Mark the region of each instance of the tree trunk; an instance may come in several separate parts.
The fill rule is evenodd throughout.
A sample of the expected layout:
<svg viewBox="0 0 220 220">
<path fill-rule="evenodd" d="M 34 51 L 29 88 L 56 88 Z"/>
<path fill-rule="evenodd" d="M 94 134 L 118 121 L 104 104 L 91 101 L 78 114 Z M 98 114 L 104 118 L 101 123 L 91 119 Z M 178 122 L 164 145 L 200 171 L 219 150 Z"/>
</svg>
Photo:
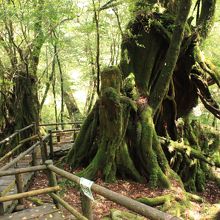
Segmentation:
<svg viewBox="0 0 220 220">
<path fill-rule="evenodd" d="M 64 101 L 67 108 L 67 109 L 70 119 L 71 122 L 75 122 L 77 119 L 82 118 L 82 116 L 80 112 L 74 97 L 70 92 L 65 91 L 64 94 Z"/>
<path fill-rule="evenodd" d="M 101 72 L 101 94 L 93 109 L 85 121 L 75 143 L 67 156 L 67 162 L 74 168 L 80 166 L 87 167 L 78 174 L 91 179 L 101 177 L 107 181 L 115 181 L 116 177 L 129 178 L 141 182 L 146 181 L 152 186 L 158 186 L 169 187 L 173 184 L 177 184 L 180 188 L 184 188 L 179 175 L 185 183 L 186 187 L 192 182 L 195 187 L 186 189 L 192 190 L 203 188 L 205 167 L 198 162 L 194 167 L 190 166 L 191 159 L 182 152 L 173 152 L 164 145 L 161 145 L 158 135 L 174 140 L 178 139 L 176 120 L 180 117 L 186 116 L 197 103 L 199 86 L 192 81 L 191 74 L 197 59 L 197 35 L 191 32 L 187 20 L 192 0 L 181 0 L 179 7 L 179 11 L 175 21 L 172 13 L 167 12 L 163 14 L 138 12 L 136 17 L 128 26 L 128 34 L 124 36 L 122 47 L 122 59 L 120 65 L 121 72 L 117 67 L 107 68 Z M 193 137 L 192 129 L 188 126 L 184 131 L 187 141 L 191 140 L 195 150 L 199 149 Z M 178 171 L 179 177 L 171 168 L 169 162 L 172 163 L 174 155 L 177 159 L 174 170 Z"/>
<path fill-rule="evenodd" d="M 210 31 L 212 26 L 213 26 L 214 20 L 215 11 L 216 5 L 216 0 L 199 0 L 201 3 L 198 4 L 198 10 L 199 12 L 200 10 L 200 4 L 201 6 L 201 11 L 200 13 L 198 12 L 197 25 L 199 28 L 199 32 L 202 38 L 205 39 Z"/>
</svg>

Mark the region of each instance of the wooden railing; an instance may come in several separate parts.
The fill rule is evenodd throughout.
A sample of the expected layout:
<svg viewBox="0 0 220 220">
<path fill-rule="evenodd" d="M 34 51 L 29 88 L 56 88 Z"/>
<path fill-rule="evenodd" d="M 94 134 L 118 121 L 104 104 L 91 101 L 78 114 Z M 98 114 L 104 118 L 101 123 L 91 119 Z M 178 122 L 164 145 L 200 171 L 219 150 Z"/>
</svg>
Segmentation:
<svg viewBox="0 0 220 220">
<path fill-rule="evenodd" d="M 62 123 L 54 123 L 42 124 L 38 125 L 41 127 L 45 127 L 45 128 L 49 127 L 48 131 L 49 135 L 50 133 L 52 138 L 51 140 L 53 143 L 54 144 L 65 144 L 72 143 L 75 141 L 76 137 L 79 132 L 82 122 L 83 121 L 76 121 L 78 122 Z M 61 138 L 67 134 L 72 135 L 72 139 L 68 141 L 63 141 Z M 59 126 L 63 127 L 66 126 L 70 126 L 73 128 L 63 129 L 59 128 Z M 50 129 L 53 127 L 55 129 Z"/>
<path fill-rule="evenodd" d="M 8 137 L 1 141 L 0 142 L 0 154 L 4 154 L 4 156 L 0 158 L 0 163 L 4 162 L 8 160 L 13 156 L 16 156 L 16 153 L 21 151 L 21 150 L 24 145 L 25 144 L 29 143 L 30 144 L 33 142 L 31 141 L 36 141 L 38 138 L 37 132 L 36 125 L 37 124 L 33 123 L 32 124 L 25 127 L 15 132 Z M 22 139 L 22 137 L 23 133 L 31 129 L 31 136 Z"/>
<path fill-rule="evenodd" d="M 39 140 L 38 146 L 40 142 L 37 132 L 36 124 L 34 123 L 32 124 L 27 126 L 19 130 L 18 130 L 8 137 L 1 141 L 0 142 L 0 153 L 2 148 L 9 148 L 5 150 L 4 151 L 4 156 L 0 157 L 0 166 L 1 168 L 1 163 L 9 161 L 12 157 L 18 156 L 17 152 L 20 152 L 24 144 L 28 143 L 28 141 L 30 145 L 33 141 Z M 52 160 L 54 154 L 53 150 L 53 146 L 57 144 L 61 145 L 64 144 L 73 143 L 76 138 L 77 134 L 79 133 L 80 127 L 82 123 L 80 120 L 79 122 L 65 123 L 58 123 L 40 124 L 39 127 L 45 127 L 45 128 L 49 127 L 48 132 L 49 136 L 45 136 L 48 141 L 49 148 L 50 150 L 49 156 Z M 69 125 L 73 127 L 72 129 L 58 130 L 53 130 L 50 128 L 54 126 L 57 127 L 60 125 L 65 126 L 65 125 Z M 33 132 L 31 136 L 23 139 L 21 137 L 23 132 L 28 131 L 26 130 L 32 129 Z M 62 141 L 62 136 L 66 135 L 67 134 L 72 135 L 71 139 L 67 141 Z M 47 153 L 47 149 L 48 148 L 44 147 L 45 154 Z M 32 146 L 28 149 L 28 153 L 30 151 L 29 150 Z M 26 152 L 25 155 L 27 154 Z M 34 159 L 34 154 L 33 157 Z"/>
<path fill-rule="evenodd" d="M 17 130 L 12 134 L 8 137 L 0 141 L 0 145 L 7 143 L 8 143 L 16 137 L 20 143 L 20 137 L 21 139 L 20 135 L 21 137 L 22 132 L 29 130 L 27 129 L 31 129 L 35 132 L 32 133 L 36 134 L 36 124 L 34 123 L 31 124 L 19 130 Z"/>
<path fill-rule="evenodd" d="M 29 167 L 30 168 L 14 169 L 4 171 L 0 171 L 0 176 L 14 175 L 21 176 L 17 181 L 17 185 L 18 193 L 13 195 L 3 196 L 0 197 L 0 206 L 1 208 L 1 203 L 12 200 L 18 200 L 20 204 L 23 204 L 23 199 L 29 197 L 47 193 L 51 196 L 58 209 L 62 205 L 66 209 L 79 220 L 85 220 L 87 219 L 92 220 L 93 218 L 92 201 L 82 193 L 81 194 L 82 214 L 77 211 L 76 209 L 71 206 L 59 196 L 58 191 L 61 189 L 57 182 L 56 174 L 61 176 L 77 184 L 80 184 L 80 177 L 76 176 L 53 165 L 52 160 L 47 160 L 44 165 Z M 179 220 L 179 218 L 175 217 L 139 202 L 103 187 L 94 183 L 91 185 L 91 190 L 96 193 L 118 204 L 123 206 L 132 211 L 138 214 L 146 217 L 153 220 Z M 34 190 L 27 192 L 23 192 L 22 183 L 22 174 L 28 172 L 32 172 L 39 171 L 42 170 L 46 170 L 49 178 L 49 187 L 42 189 Z"/>
<path fill-rule="evenodd" d="M 41 153 L 42 162 L 45 162 L 48 158 L 49 160 L 49 155 L 47 152 L 47 146 L 46 146 L 49 141 L 49 135 L 47 135 L 40 141 L 38 141 L 26 150 L 18 155 L 10 161 L 8 163 L 4 163 L 4 165 L 0 168 L 0 172 L 6 172 L 7 174 L 8 169 L 17 167 L 19 163 L 19 161 L 23 159 L 24 157 L 28 155 L 30 156 L 29 161 L 30 165 L 36 166 L 38 164 L 37 157 L 37 148 L 39 148 Z M 5 189 L 0 192 L 0 198 L 7 195 L 11 190 L 15 188 L 15 185 L 17 185 L 17 191 L 19 192 L 23 192 L 23 188 L 21 191 L 21 185 L 23 185 L 23 178 L 22 179 L 19 173 L 18 173 L 16 174 L 15 175 L 15 180 L 10 183 Z M 3 214 L 5 211 L 3 204 L 0 201 L 0 214 Z M 9 157 L 13 154 L 13 149 L 12 152 L 10 152 L 2 158 L 0 160 L 2 161 L 6 159 L 6 156 Z M 22 170 L 25 168 L 20 168 L 16 170 Z M 20 198 L 19 203 L 22 204 L 21 200 Z"/>
<path fill-rule="evenodd" d="M 0 215 L 4 214 L 4 210 L 3 203 L 7 201 L 18 200 L 18 203 L 22 205 L 24 204 L 24 198 L 46 193 L 49 193 L 57 207 L 61 205 L 66 209 L 78 219 L 80 220 L 93 219 L 92 201 L 86 196 L 81 192 L 82 214 L 80 213 L 66 202 L 59 196 L 58 192 L 60 188 L 57 183 L 56 175 L 59 175 L 79 185 L 81 178 L 68 172 L 61 169 L 53 165 L 52 160 L 47 160 L 53 158 L 53 132 L 51 132 L 19 155 L 7 164 L 0 168 L 0 177 L 5 176 L 11 175 L 15 175 L 17 190 L 18 193 L 13 195 L 5 195 L 11 190 L 8 189 L 0 195 Z M 148 218 L 154 220 L 178 220 L 179 218 L 175 217 L 151 207 L 143 204 L 139 202 L 110 190 L 94 183 L 92 183 L 91 188 L 92 192 L 94 192 L 116 203 L 125 207 L 130 210 Z M 41 171 L 39 170 L 46 170 L 49 180 L 49 187 L 43 189 L 28 191 L 30 192 L 24 192 L 23 180 L 22 173 Z M 20 160 L 30 153 L 32 153 L 33 166 L 26 168 L 18 168 L 20 169 L 13 168 L 9 170 L 9 168 L 14 167 L 17 163 Z M 38 146 L 41 151 L 42 161 L 44 165 L 37 165 L 36 160 L 36 156 L 35 151 Z M 49 153 L 48 151 L 47 145 L 49 145 Z"/>
</svg>

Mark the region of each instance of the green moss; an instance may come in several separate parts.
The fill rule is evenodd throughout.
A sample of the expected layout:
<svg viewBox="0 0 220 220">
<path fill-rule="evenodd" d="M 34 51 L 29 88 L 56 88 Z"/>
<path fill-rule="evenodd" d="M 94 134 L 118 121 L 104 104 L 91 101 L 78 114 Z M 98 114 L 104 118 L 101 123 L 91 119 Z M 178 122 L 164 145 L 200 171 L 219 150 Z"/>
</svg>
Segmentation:
<svg viewBox="0 0 220 220">
<path fill-rule="evenodd" d="M 95 156 L 88 166 L 83 170 L 81 172 L 77 173 L 78 176 L 86 178 L 91 180 L 96 179 L 98 175 L 97 175 L 104 162 L 106 159 L 106 155 L 104 149 L 104 147 L 100 147 L 97 152 Z M 106 144 L 102 143 L 101 142 L 101 146 Z"/>
<path fill-rule="evenodd" d="M 107 157 L 105 163 L 105 164 L 104 168 L 103 173 L 105 177 L 105 181 L 108 182 L 115 182 L 116 180 L 116 173 L 117 169 L 116 164 L 116 156 L 117 146 L 113 143 L 108 142 L 107 149 L 107 153 L 106 151 Z"/>
<path fill-rule="evenodd" d="M 144 197 L 138 199 L 136 200 L 147 205 L 151 206 L 155 206 L 162 205 L 166 202 L 168 203 L 169 201 L 169 204 L 171 199 L 170 195 L 162 195 L 164 196 L 160 196 L 152 198 Z"/>
<path fill-rule="evenodd" d="M 176 155 L 177 153 L 176 158 L 176 160 L 174 165 L 172 169 L 177 173 L 179 172 L 181 163 L 183 162 L 183 157 L 181 153 L 177 152 Z"/>
<path fill-rule="evenodd" d="M 117 156 L 117 158 L 118 172 L 138 182 L 143 182 L 144 180 L 144 179 L 140 174 L 136 168 L 130 156 L 126 142 L 123 141 L 123 142 L 120 146 Z"/>
<path fill-rule="evenodd" d="M 197 191 L 202 192 L 205 190 L 206 180 L 206 176 L 204 171 L 198 166 L 196 176 L 196 187 Z"/>
<path fill-rule="evenodd" d="M 102 91 L 107 88 L 110 87 L 114 88 L 119 94 L 121 86 L 122 81 L 121 77 L 121 73 L 118 67 L 113 66 L 111 67 L 105 68 L 101 73 L 101 89 Z"/>
<path fill-rule="evenodd" d="M 126 211 L 122 211 L 114 209 L 113 208 L 110 212 L 110 217 L 108 218 L 107 219 L 109 220 L 119 220 L 123 219 L 136 220 L 144 220 L 145 218 L 140 216 L 133 213 L 131 213 Z M 105 218 L 103 219 L 101 220 L 103 220 L 106 219 L 106 218 Z"/>
<path fill-rule="evenodd" d="M 73 146 L 69 152 L 67 156 L 67 163 L 73 167 L 75 167 L 79 165 L 83 159 L 87 154 L 86 153 L 88 152 L 90 144 L 92 144 L 93 139 L 95 135 L 95 127 L 94 129 L 95 124 L 93 124 L 93 120 L 97 120 L 96 117 L 96 112 L 98 105 L 97 103 L 96 103 L 93 109 L 87 117 L 82 126 L 80 132 L 77 136 L 76 140 Z M 91 129 L 93 129 L 93 132 L 91 132 Z"/>
<path fill-rule="evenodd" d="M 185 170 L 186 174 L 185 172 L 186 181 L 184 183 L 185 189 L 190 192 L 196 192 L 196 178 L 197 168 L 197 164 L 193 164 L 186 172 Z"/>
<path fill-rule="evenodd" d="M 161 186 L 165 187 L 169 187 L 170 185 L 168 179 L 162 171 L 157 159 L 157 155 L 154 151 L 152 146 L 153 142 L 154 131 L 154 126 L 152 118 L 152 111 L 150 107 L 146 107 L 142 112 L 141 115 L 141 119 L 142 131 L 140 147 L 142 151 L 142 154 L 146 163 L 147 173 L 148 171 L 149 184 L 153 187 Z"/>
</svg>

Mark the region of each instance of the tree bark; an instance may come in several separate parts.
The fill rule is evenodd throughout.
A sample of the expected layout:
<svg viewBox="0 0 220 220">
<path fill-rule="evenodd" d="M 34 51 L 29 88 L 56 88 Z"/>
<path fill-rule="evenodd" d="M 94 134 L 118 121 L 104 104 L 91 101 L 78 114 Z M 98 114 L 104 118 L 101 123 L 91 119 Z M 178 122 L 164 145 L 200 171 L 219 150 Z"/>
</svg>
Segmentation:
<svg viewBox="0 0 220 220">
<path fill-rule="evenodd" d="M 216 0 L 201 0 L 199 1 L 202 3 L 198 4 L 198 8 L 199 8 L 201 4 L 201 11 L 199 14 L 198 12 L 197 25 L 199 28 L 199 32 L 201 36 L 203 39 L 207 38 L 208 35 L 214 22 L 214 18 L 216 6 Z"/>
<path fill-rule="evenodd" d="M 178 15 L 175 22 L 175 27 L 169 47 L 167 53 L 166 58 L 164 62 L 164 67 L 163 67 L 160 75 L 150 95 L 149 103 L 153 110 L 153 114 L 155 114 L 160 106 L 161 106 L 163 100 L 168 91 L 168 90 L 170 83 L 178 58 L 180 51 L 180 49 L 184 34 L 185 26 L 191 6 L 192 2 L 191 0 L 184 0 L 180 1 L 180 2 Z M 159 95 L 158 91 L 160 91 Z"/>
</svg>

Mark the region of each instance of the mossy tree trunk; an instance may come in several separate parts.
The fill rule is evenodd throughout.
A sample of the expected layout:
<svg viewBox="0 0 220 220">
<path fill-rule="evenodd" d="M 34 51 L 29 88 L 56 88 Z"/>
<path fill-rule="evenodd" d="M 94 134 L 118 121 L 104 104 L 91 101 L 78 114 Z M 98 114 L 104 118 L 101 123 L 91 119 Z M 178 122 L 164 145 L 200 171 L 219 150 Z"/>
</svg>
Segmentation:
<svg viewBox="0 0 220 220">
<path fill-rule="evenodd" d="M 74 97 L 72 93 L 71 95 L 71 91 L 64 91 L 64 100 L 69 116 L 70 121 L 73 122 L 77 121 L 77 118 L 82 118 L 82 116 L 80 112 Z"/>
<path fill-rule="evenodd" d="M 199 27 L 199 31 L 202 38 L 205 39 L 208 35 L 214 22 L 214 18 L 216 6 L 216 0 L 198 0 L 197 3 L 197 26 Z"/>
<path fill-rule="evenodd" d="M 27 48 L 23 50 L 20 48 L 17 49 L 20 56 L 21 60 L 16 71 L 18 71 L 14 80 L 15 85 L 13 93 L 15 94 L 15 100 L 14 104 L 16 127 L 14 128 L 18 129 L 22 128 L 34 122 L 38 125 L 39 121 L 39 102 L 38 98 L 37 77 L 37 70 L 39 62 L 41 49 L 45 40 L 45 37 L 43 33 L 42 26 L 42 15 L 44 4 L 44 0 L 40 0 L 34 4 L 37 13 L 35 18 L 34 29 L 34 39 L 33 37 L 31 48 Z M 26 136 L 30 135 L 31 131 L 30 133 L 26 134 Z"/>
<path fill-rule="evenodd" d="M 39 103 L 38 99 L 37 76 L 37 71 L 41 49 L 45 39 L 42 29 L 42 15 L 44 4 L 44 0 L 39 0 L 34 3 L 30 2 L 30 7 L 33 7 L 36 12 L 33 19 L 33 26 L 27 28 L 22 32 L 21 36 L 17 37 L 16 28 L 17 22 L 22 22 L 17 20 L 13 21 L 11 16 L 6 12 L 3 20 L 5 27 L 5 33 L 3 37 L 1 35 L 1 42 L 4 46 L 5 51 L 10 64 L 6 70 L 12 83 L 13 86 L 10 87 L 10 96 L 8 99 L 11 101 L 8 104 L 12 110 L 9 113 L 11 132 L 26 126 L 34 122 L 38 123 L 39 119 Z M 15 7 L 16 12 L 18 5 L 14 4 L 10 1 L 6 1 L 8 2 L 4 6 L 4 11 L 11 10 L 12 6 Z M 24 136 L 29 135 L 34 131 L 28 130 L 29 134 L 24 134 Z M 22 42 L 17 42 L 19 38 Z"/>
<path fill-rule="evenodd" d="M 121 72 L 115 67 L 102 71 L 101 80 L 101 95 L 93 110 L 87 118 L 75 143 L 68 156 L 68 162 L 73 168 L 81 165 L 88 166 L 79 174 L 88 178 L 95 178 L 100 175 L 107 181 L 115 181 L 117 174 L 125 177 L 129 177 L 138 181 L 148 180 L 152 186 L 170 186 L 170 182 L 167 176 L 170 177 L 172 172 L 164 153 L 158 140 L 154 125 L 152 107 L 148 104 L 149 98 L 150 79 L 149 68 L 147 73 L 141 75 L 141 72 L 135 71 L 135 80 L 138 90 L 138 97 L 136 101 L 130 97 L 122 96 L 121 92 Z M 192 1 L 186 1 L 189 3 L 186 9 L 185 18 L 180 21 L 178 16 L 176 23 L 182 27 L 179 31 L 179 37 L 172 41 L 171 46 L 176 44 L 180 45 L 185 26 L 185 24 L 190 7 Z M 170 64 L 170 68 L 169 76 L 172 76 L 172 69 L 174 69 L 175 61 Z M 178 51 L 174 54 L 177 61 L 179 46 L 173 46 Z M 137 48 L 132 55 L 136 52 L 140 55 L 142 51 Z M 165 86 L 164 91 L 169 86 L 169 80 Z M 137 65 L 133 64 L 133 69 L 140 67 Z M 146 57 L 145 61 L 150 61 L 150 58 Z M 134 61 L 141 62 L 140 58 Z M 160 103 L 162 101 L 164 94 L 160 99 Z"/>
<path fill-rule="evenodd" d="M 191 32 L 190 26 L 186 23 L 191 4 L 191 0 L 180 1 L 178 17 L 174 18 L 168 11 L 163 14 L 153 13 L 148 14 L 141 11 L 128 26 L 128 34 L 124 36 L 122 47 L 122 58 L 119 71 L 117 67 L 106 68 L 101 74 L 101 94 L 93 109 L 85 121 L 75 143 L 67 156 L 67 162 L 74 168 L 81 166 L 86 167 L 78 175 L 93 179 L 101 177 L 108 181 L 114 181 L 118 175 L 140 181 L 147 181 L 153 186 L 170 187 L 174 178 L 181 188 L 182 183 L 176 173 L 171 169 L 168 161 L 172 158 L 172 154 L 160 143 L 158 135 L 163 136 L 169 139 L 178 140 L 176 122 L 177 118 L 186 116 L 197 103 L 198 96 L 197 92 L 202 91 L 204 99 L 208 100 L 209 94 L 205 82 L 200 84 L 192 81 L 190 76 L 191 72 L 196 66 L 198 58 L 197 35 Z M 184 171 L 184 167 L 180 167 L 178 174 Z M 196 166 L 195 175 L 201 171 Z"/>
</svg>

